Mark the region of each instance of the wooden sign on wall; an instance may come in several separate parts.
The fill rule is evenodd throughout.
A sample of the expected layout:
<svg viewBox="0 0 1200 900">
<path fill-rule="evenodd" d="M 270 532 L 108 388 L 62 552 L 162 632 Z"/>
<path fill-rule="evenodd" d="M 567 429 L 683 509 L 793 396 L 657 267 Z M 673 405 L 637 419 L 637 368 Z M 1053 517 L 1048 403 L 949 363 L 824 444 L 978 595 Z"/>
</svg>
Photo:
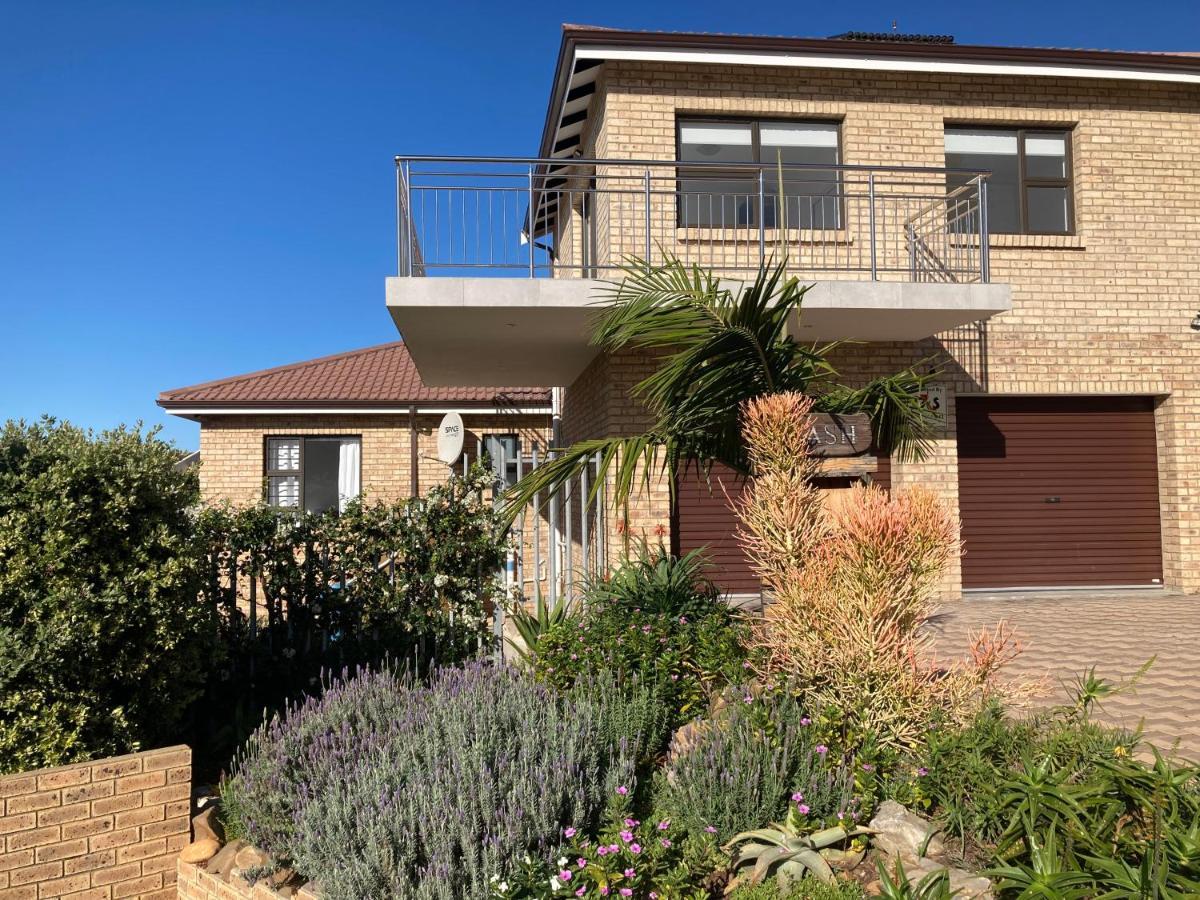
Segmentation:
<svg viewBox="0 0 1200 900">
<path fill-rule="evenodd" d="M 865 414 L 838 415 L 823 413 L 817 413 L 812 415 L 813 423 L 810 435 L 810 451 L 813 456 L 823 458 L 855 457 L 866 454 L 871 450 L 873 436 L 869 417 Z"/>
</svg>

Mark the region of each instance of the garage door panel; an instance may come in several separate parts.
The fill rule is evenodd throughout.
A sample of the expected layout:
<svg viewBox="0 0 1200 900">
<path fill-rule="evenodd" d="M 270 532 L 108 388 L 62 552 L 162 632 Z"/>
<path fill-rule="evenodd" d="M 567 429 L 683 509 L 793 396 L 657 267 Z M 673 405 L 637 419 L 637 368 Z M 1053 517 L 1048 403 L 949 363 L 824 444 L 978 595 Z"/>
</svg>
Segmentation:
<svg viewBox="0 0 1200 900">
<path fill-rule="evenodd" d="M 963 588 L 984 588 L 1161 583 L 1161 546 L 1157 467 L 1157 441 L 1150 397 L 959 397 L 957 403 L 960 515 L 966 553 L 963 560 Z"/>
</svg>

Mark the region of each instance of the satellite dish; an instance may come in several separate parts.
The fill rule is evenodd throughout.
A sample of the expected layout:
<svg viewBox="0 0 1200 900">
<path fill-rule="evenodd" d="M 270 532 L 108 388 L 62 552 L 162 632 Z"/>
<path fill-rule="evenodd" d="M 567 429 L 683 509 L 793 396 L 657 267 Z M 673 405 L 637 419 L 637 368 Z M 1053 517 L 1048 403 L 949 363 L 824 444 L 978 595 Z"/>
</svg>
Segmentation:
<svg viewBox="0 0 1200 900">
<path fill-rule="evenodd" d="M 437 455 L 440 460 L 448 465 L 453 465 L 462 456 L 465 436 L 465 430 L 461 416 L 456 412 L 450 412 L 443 417 L 438 427 L 437 444 Z"/>
</svg>

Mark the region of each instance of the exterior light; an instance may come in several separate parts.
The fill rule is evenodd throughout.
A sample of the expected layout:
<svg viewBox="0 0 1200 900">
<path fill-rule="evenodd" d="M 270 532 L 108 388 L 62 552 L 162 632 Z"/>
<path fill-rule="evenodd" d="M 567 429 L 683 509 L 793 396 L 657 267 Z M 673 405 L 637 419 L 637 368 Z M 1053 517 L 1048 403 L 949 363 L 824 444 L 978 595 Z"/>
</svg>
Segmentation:
<svg viewBox="0 0 1200 900">
<path fill-rule="evenodd" d="M 1200 312 L 1198 312 L 1194 318 L 1190 321 L 1190 327 L 1194 330 L 1200 331 Z"/>
</svg>

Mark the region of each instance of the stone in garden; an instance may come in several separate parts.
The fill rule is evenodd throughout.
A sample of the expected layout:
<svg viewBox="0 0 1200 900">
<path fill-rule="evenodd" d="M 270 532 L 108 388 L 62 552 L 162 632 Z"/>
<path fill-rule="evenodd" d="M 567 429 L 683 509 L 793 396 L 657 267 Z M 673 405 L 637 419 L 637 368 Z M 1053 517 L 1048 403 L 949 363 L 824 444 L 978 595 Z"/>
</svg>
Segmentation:
<svg viewBox="0 0 1200 900">
<path fill-rule="evenodd" d="M 195 841 L 186 846 L 180 853 L 179 859 L 185 863 L 198 864 L 212 859 L 221 848 L 220 842 L 212 838 L 205 837 Z"/>
<path fill-rule="evenodd" d="M 948 866 L 928 858 L 904 861 L 906 875 L 910 885 L 916 886 L 922 879 L 935 872 L 946 871 L 949 876 L 949 887 L 957 900 L 992 900 L 993 896 L 991 883 L 987 878 L 965 870 Z"/>
<path fill-rule="evenodd" d="M 271 859 L 267 854 L 250 845 L 244 845 L 237 853 L 234 860 L 234 867 L 241 870 L 261 868 L 270 865 Z"/>
<path fill-rule="evenodd" d="M 210 839 L 221 843 L 224 837 L 223 828 L 217 816 L 216 806 L 208 805 L 192 819 L 193 841 L 198 841 L 204 839 Z"/>
<path fill-rule="evenodd" d="M 209 861 L 208 872 L 218 875 L 224 875 L 233 867 L 235 858 L 239 851 L 248 845 L 246 841 L 238 839 L 227 844 Z"/>
<path fill-rule="evenodd" d="M 922 857 L 937 857 L 944 853 L 944 844 L 932 823 L 913 813 L 897 802 L 889 800 L 882 804 L 868 826 L 874 831 L 873 842 L 876 848 L 892 856 L 899 856 L 907 865 L 910 860 L 918 860 Z"/>
</svg>

